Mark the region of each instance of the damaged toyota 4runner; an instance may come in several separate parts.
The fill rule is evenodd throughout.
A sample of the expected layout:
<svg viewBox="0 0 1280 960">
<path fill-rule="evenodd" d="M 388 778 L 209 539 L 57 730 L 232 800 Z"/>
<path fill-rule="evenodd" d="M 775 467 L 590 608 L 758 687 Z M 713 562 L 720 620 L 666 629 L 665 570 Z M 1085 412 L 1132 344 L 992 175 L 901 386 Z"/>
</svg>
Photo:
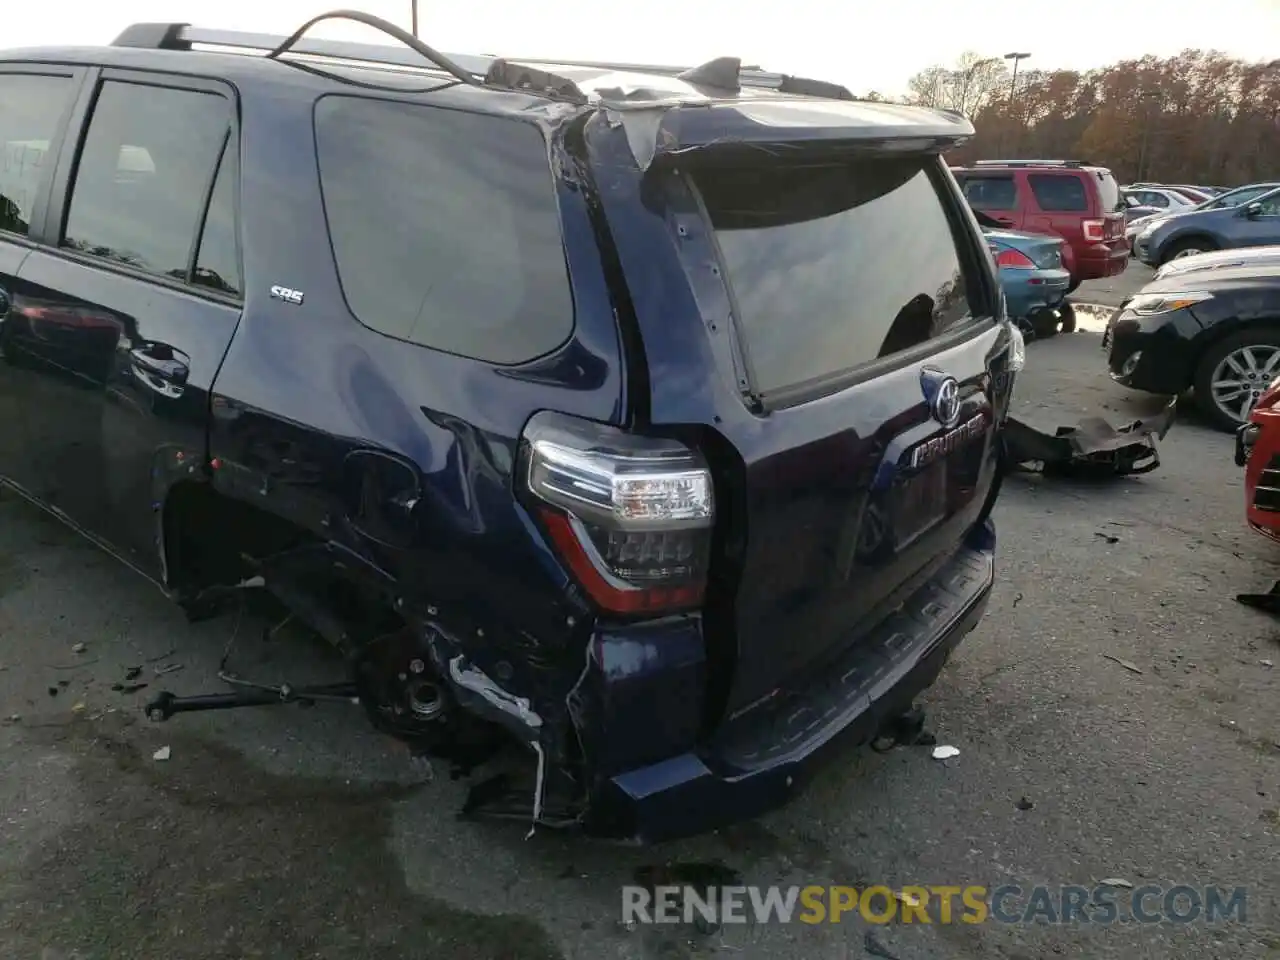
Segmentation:
<svg viewBox="0 0 1280 960">
<path fill-rule="evenodd" d="M 130 26 L 111 47 L 0 52 L 0 137 L 7 155 L 0 204 L 0 471 L 8 483 L 156 581 L 195 618 L 260 595 L 329 640 L 344 656 L 342 682 L 322 687 L 240 686 L 203 697 L 158 696 L 147 709 L 157 721 L 183 711 L 334 698 L 358 701 L 381 728 L 467 771 L 514 752 L 521 772 L 474 786 L 472 808 L 639 842 L 689 835 L 781 805 L 832 746 L 870 741 L 904 715 L 983 613 L 992 582 L 1001 439 L 1023 342 L 1007 321 L 988 249 L 941 154 L 974 132 L 958 114 L 859 101 L 836 85 L 747 69 L 728 57 L 692 69 L 549 63 L 441 54 L 386 21 L 345 12 L 316 18 L 288 39 L 153 23 Z M 342 16 L 385 31 L 403 46 L 308 40 L 312 23 Z"/>
</svg>

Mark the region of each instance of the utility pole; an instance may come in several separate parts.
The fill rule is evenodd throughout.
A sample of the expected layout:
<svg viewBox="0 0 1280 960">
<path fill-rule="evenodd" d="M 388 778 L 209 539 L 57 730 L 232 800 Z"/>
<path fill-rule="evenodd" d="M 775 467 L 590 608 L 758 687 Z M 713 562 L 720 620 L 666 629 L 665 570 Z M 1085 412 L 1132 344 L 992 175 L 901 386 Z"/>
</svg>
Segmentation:
<svg viewBox="0 0 1280 960">
<path fill-rule="evenodd" d="M 1016 85 L 1019 61 L 1031 57 L 1030 52 L 1012 52 L 1004 55 L 1003 59 L 1013 61 L 1012 75 L 1009 102 L 1009 118 L 1012 123 L 1014 119 L 1014 105 L 1016 94 Z M 1014 147 L 1014 152 L 1017 152 L 1021 129 L 1020 124 L 1015 132 Z"/>
<path fill-rule="evenodd" d="M 410 0 L 411 6 L 411 33 L 416 39 L 418 36 L 418 0 Z"/>
</svg>

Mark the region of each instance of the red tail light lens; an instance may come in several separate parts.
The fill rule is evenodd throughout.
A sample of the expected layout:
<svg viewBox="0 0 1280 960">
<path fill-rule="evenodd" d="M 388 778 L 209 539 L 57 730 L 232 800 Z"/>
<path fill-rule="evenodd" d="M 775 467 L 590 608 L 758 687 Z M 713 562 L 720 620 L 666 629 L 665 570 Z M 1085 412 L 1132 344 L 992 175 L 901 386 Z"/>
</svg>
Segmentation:
<svg viewBox="0 0 1280 960">
<path fill-rule="evenodd" d="M 1004 267 L 1022 269 L 1034 269 L 1036 265 L 1028 256 L 1015 249 L 1005 249 L 998 252 L 995 258 L 998 267 Z"/>
<path fill-rule="evenodd" d="M 557 554 L 590 599 L 604 612 L 626 615 L 654 615 L 697 606 L 704 594 L 715 508 L 710 470 L 700 455 L 677 441 L 634 435 L 616 428 L 545 411 L 532 418 L 524 432 L 521 476 L 533 506 Z"/>
<path fill-rule="evenodd" d="M 1091 242 L 1102 242 L 1105 238 L 1106 224 L 1106 220 L 1095 220 L 1091 219 L 1082 221 L 1083 234 L 1086 241 Z"/>
</svg>

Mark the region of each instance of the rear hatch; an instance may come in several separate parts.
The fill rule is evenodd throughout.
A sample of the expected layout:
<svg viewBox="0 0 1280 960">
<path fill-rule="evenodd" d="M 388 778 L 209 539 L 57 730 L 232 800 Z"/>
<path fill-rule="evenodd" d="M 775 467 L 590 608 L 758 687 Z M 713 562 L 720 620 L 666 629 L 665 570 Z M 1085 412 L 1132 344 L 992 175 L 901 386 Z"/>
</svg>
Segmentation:
<svg viewBox="0 0 1280 960">
<path fill-rule="evenodd" d="M 722 300 L 731 306 L 735 351 L 720 353 L 718 377 L 744 394 L 720 406 L 715 428 L 736 450 L 731 464 L 721 462 L 719 481 L 735 494 L 746 534 L 733 574 L 709 595 L 708 625 L 733 636 L 732 681 L 722 704 L 732 716 L 769 697 L 789 680 L 846 650 L 956 553 L 981 512 L 994 477 L 994 423 L 1003 404 L 1006 329 L 992 319 L 996 291 L 982 245 L 955 184 L 937 156 L 867 151 L 840 153 L 829 149 L 807 162 L 784 150 L 737 154 L 735 161 L 688 163 L 672 178 L 672 191 L 697 202 L 672 202 L 686 214 L 674 217 L 687 272 L 696 278 L 708 265 L 726 296 L 701 291 L 703 304 Z M 654 378 L 655 410 L 660 392 L 680 386 Z"/>
</svg>

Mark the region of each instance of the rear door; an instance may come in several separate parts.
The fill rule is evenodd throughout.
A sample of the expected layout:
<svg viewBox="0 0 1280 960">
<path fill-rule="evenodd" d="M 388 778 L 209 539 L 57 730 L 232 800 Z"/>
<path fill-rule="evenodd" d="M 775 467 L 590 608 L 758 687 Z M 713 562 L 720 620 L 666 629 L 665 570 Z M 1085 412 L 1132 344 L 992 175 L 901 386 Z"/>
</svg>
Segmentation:
<svg viewBox="0 0 1280 960">
<path fill-rule="evenodd" d="M 198 475 L 205 454 L 210 387 L 239 320 L 240 277 L 235 222 L 238 143 L 234 93 L 222 83 L 186 77 L 110 70 L 95 78 L 73 120 L 80 149 L 62 151 L 42 247 L 33 252 L 20 270 L 26 334 L 17 345 L 41 371 L 30 394 L 27 414 L 41 460 L 40 495 L 83 529 L 111 546 L 126 560 L 153 577 L 161 575 L 158 507 L 169 484 Z"/>
<path fill-rule="evenodd" d="M 748 403 L 724 403 L 713 420 L 737 453 L 720 461 L 725 489 L 737 492 L 735 529 L 746 536 L 732 589 L 719 595 L 708 616 L 730 627 L 737 647 L 729 710 L 740 710 L 774 691 L 779 684 L 853 644 L 956 552 L 983 507 L 994 476 L 994 420 L 998 415 L 1003 328 L 992 321 L 995 289 L 982 246 L 950 178 L 936 157 L 857 155 L 811 163 L 771 161 L 699 167 L 678 180 L 675 225 L 691 276 L 703 277 L 707 262 L 719 264 L 702 303 L 713 304 L 716 285 L 724 284 Z M 682 386 L 655 378 L 654 417 L 671 408 L 670 391 Z M 722 359 L 720 376 L 734 377 L 731 365 Z M 694 203 L 679 199 L 682 188 L 694 193 Z M 703 310 L 709 331 L 720 321 Z"/>
<path fill-rule="evenodd" d="M 956 176 L 962 186 L 966 200 L 973 209 L 980 211 L 995 220 L 1003 227 L 1019 230 L 1023 225 L 1025 214 L 1025 205 L 1019 201 L 1019 190 L 1015 174 L 1011 171 L 999 172 L 965 172 Z"/>
</svg>

